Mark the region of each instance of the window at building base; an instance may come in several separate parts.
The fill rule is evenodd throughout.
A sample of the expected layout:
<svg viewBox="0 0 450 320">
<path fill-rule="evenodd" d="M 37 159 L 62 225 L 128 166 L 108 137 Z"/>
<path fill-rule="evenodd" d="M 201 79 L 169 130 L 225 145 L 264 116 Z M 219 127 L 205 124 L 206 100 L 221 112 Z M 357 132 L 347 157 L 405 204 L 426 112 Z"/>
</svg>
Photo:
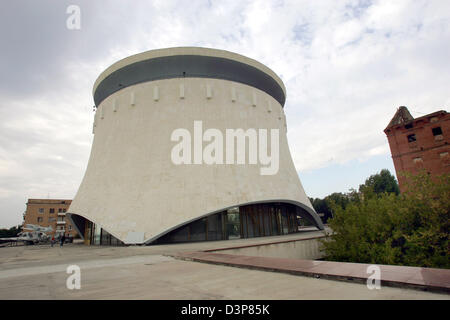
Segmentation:
<svg viewBox="0 0 450 320">
<path fill-rule="evenodd" d="M 302 225 L 308 224 L 307 219 L 304 219 L 302 210 L 294 205 L 286 203 L 263 203 L 261 204 L 254 204 L 231 208 L 200 219 L 171 231 L 158 239 L 153 243 L 168 243 L 219 240 L 229 240 L 243 238 L 248 238 L 281 235 L 299 232 Z"/>
</svg>

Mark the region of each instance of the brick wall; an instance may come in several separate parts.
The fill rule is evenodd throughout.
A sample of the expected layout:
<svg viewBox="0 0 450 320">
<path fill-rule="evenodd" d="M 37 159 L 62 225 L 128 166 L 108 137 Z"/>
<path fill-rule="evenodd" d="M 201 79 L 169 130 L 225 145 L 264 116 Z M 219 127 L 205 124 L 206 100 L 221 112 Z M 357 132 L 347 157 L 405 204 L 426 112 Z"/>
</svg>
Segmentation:
<svg viewBox="0 0 450 320">
<path fill-rule="evenodd" d="M 52 234 L 56 234 L 56 230 L 60 229 L 60 230 L 64 229 L 66 236 L 69 234 L 73 236 L 77 234 L 73 226 L 65 216 L 65 213 L 69 207 L 72 200 L 58 199 L 28 199 L 26 212 L 25 212 L 23 225 L 28 224 L 33 224 L 45 227 L 51 226 L 54 230 Z"/>
</svg>

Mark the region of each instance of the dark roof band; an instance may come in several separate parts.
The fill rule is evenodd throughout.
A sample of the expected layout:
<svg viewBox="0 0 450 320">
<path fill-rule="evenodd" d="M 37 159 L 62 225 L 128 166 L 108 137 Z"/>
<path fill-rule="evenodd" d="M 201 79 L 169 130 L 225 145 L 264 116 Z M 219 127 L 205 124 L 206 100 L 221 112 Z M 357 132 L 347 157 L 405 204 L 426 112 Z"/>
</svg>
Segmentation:
<svg viewBox="0 0 450 320">
<path fill-rule="evenodd" d="M 233 60 L 217 57 L 194 55 L 177 55 L 154 58 L 137 62 L 125 66 L 113 72 L 100 82 L 95 91 L 94 96 L 96 107 L 107 97 L 117 91 L 126 87 L 137 84 L 150 81 L 166 79 L 187 77 L 220 79 L 233 81 L 252 86 L 265 92 L 271 96 L 283 106 L 285 102 L 285 95 L 283 90 L 274 78 L 266 73 L 250 65 Z"/>
</svg>

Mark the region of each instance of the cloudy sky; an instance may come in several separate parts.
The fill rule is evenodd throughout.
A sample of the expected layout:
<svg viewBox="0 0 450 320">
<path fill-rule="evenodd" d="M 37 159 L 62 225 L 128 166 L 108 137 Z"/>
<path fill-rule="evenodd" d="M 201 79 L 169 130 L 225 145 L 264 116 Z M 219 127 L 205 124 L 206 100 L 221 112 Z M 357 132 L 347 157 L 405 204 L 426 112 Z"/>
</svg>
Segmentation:
<svg viewBox="0 0 450 320">
<path fill-rule="evenodd" d="M 92 86 L 97 76 L 108 66 L 121 58 L 147 50 L 175 46 L 202 46 L 228 50 L 251 57 L 267 65 L 281 77 L 287 88 L 287 101 L 285 107 L 288 125 L 288 138 L 293 158 L 307 194 L 313 197 L 323 197 L 333 192 L 346 192 L 350 188 L 357 188 L 369 175 L 386 168 L 394 172 L 388 144 L 383 131 L 399 105 L 406 105 L 415 117 L 443 109 L 447 111 L 450 101 L 450 0 L 343 1 L 327 0 L 220 1 L 184 0 L 110 1 L 14 0 L 0 3 L 0 228 L 21 223 L 27 198 L 73 198 L 85 171 L 92 141 Z M 68 5 L 78 5 L 81 10 L 81 30 L 71 30 L 66 27 Z"/>
</svg>

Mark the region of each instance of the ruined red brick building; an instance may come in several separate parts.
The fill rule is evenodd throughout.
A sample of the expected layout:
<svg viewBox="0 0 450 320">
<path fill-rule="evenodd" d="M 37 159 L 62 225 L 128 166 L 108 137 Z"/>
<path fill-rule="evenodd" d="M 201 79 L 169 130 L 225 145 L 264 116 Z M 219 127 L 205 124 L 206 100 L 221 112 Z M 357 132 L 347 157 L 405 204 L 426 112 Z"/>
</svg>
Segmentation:
<svg viewBox="0 0 450 320">
<path fill-rule="evenodd" d="M 414 119 L 406 107 L 400 106 L 387 127 L 384 131 L 387 136 L 401 192 L 405 190 L 405 180 L 400 173 L 405 172 L 416 173 L 422 169 L 432 175 L 437 175 L 445 173 L 450 173 L 450 114 L 446 111 L 442 110 Z"/>
</svg>

